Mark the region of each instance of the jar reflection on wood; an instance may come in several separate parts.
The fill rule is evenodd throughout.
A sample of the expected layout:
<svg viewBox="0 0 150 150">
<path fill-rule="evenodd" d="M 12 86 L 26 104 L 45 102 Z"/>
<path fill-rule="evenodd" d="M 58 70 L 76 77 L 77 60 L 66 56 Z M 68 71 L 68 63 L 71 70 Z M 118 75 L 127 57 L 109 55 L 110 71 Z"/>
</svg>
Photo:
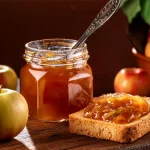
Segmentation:
<svg viewBox="0 0 150 150">
<path fill-rule="evenodd" d="M 80 110 L 88 105 L 91 100 L 93 96 L 93 80 L 92 71 L 90 67 L 87 63 L 89 57 L 86 44 L 84 44 L 79 48 L 77 53 L 72 55 L 72 56 L 69 60 L 65 58 L 67 54 L 76 41 L 68 39 L 47 39 L 43 40 L 39 40 L 30 42 L 25 45 L 25 52 L 24 57 L 27 63 L 25 66 L 23 66 L 20 72 L 20 90 L 21 94 L 25 97 L 28 103 L 29 107 L 29 113 L 31 118 L 37 118 L 44 121 L 56 121 L 60 122 L 68 119 L 68 115 L 72 113 Z"/>
</svg>

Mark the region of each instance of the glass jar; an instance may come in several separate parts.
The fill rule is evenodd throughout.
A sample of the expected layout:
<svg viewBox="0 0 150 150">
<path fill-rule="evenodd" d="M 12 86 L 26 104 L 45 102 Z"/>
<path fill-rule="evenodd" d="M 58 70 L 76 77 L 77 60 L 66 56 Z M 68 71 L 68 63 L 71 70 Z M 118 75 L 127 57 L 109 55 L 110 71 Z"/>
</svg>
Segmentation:
<svg viewBox="0 0 150 150">
<path fill-rule="evenodd" d="M 54 122 L 52 121 L 60 122 L 68 119 L 69 114 L 73 113 L 82 109 L 88 105 L 91 100 L 93 96 L 93 79 L 91 67 L 86 63 L 89 57 L 86 44 L 85 43 L 79 48 L 78 48 L 76 53 L 71 56 L 71 58 L 67 59 L 67 55 L 71 48 L 77 41 L 68 39 L 46 39 L 42 40 L 32 41 L 25 45 L 25 52 L 24 57 L 27 63 L 22 68 L 20 72 L 20 91 L 22 95 L 26 98 L 29 108 L 29 114 L 31 118 L 36 118 L 45 121 Z"/>
</svg>

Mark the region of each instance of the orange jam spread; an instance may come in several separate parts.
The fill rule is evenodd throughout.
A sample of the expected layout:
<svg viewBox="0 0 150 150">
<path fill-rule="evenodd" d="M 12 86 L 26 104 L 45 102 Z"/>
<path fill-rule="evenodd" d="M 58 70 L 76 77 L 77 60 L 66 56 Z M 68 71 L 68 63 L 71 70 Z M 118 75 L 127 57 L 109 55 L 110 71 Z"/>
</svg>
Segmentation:
<svg viewBox="0 0 150 150">
<path fill-rule="evenodd" d="M 120 124 L 124 124 L 132 122 L 136 120 L 149 113 L 149 106 L 147 102 L 142 98 L 139 96 L 134 96 L 127 94 L 121 94 L 117 93 L 119 94 L 108 94 L 100 97 L 93 100 L 93 102 L 89 104 L 88 108 L 87 106 L 84 112 L 84 116 L 85 118 L 89 118 L 97 120 L 100 120 L 113 123 Z"/>
</svg>

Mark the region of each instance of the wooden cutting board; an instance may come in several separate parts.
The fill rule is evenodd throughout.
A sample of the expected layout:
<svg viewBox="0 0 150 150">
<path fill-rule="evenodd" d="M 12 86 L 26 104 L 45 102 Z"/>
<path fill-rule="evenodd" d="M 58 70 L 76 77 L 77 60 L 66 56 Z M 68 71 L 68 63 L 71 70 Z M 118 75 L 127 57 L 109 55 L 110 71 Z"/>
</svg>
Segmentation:
<svg viewBox="0 0 150 150">
<path fill-rule="evenodd" d="M 25 129 L 16 137 L 13 140 L 5 142 L 0 142 L 0 150 L 71 150 L 122 150 L 150 150 L 150 133 L 149 133 L 136 141 L 130 144 L 122 144 L 115 142 L 104 140 L 99 140 L 97 139 L 84 136 L 81 136 L 69 133 L 68 124 L 68 122 L 58 123 L 44 123 L 40 121 L 36 120 L 29 120 Z"/>
</svg>

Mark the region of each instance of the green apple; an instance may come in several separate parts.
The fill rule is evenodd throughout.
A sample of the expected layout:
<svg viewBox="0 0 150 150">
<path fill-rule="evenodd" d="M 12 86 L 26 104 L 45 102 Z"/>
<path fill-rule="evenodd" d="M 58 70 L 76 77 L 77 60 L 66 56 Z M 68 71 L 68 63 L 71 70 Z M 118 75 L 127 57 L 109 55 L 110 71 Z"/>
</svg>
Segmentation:
<svg viewBox="0 0 150 150">
<path fill-rule="evenodd" d="M 16 90 L 17 86 L 17 77 L 16 73 L 11 67 L 4 65 L 0 65 L 0 86 L 1 84 L 4 88 L 13 89 L 11 90 Z"/>
<path fill-rule="evenodd" d="M 27 122 L 28 118 L 28 106 L 26 101 L 24 97 L 18 92 L 10 89 L 3 88 L 1 89 L 0 87 L 0 140 L 7 140 L 11 139 L 20 133 L 24 128 Z"/>
</svg>

